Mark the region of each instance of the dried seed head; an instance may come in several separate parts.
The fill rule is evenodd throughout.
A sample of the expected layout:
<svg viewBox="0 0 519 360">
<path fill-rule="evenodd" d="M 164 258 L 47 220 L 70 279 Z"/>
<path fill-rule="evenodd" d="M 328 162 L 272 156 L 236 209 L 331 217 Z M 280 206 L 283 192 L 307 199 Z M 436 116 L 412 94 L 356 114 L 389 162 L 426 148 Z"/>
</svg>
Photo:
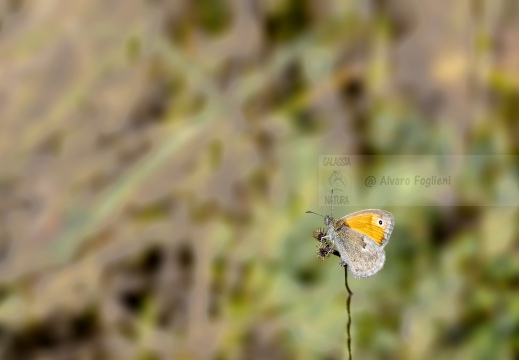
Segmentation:
<svg viewBox="0 0 519 360">
<path fill-rule="evenodd" d="M 313 237 L 320 242 L 322 242 L 322 237 L 326 235 L 325 229 L 319 228 L 317 230 L 313 232 Z"/>
<path fill-rule="evenodd" d="M 333 250 L 327 243 L 322 243 L 318 248 L 317 255 L 320 259 L 324 261 L 325 258 L 329 257 Z"/>
</svg>

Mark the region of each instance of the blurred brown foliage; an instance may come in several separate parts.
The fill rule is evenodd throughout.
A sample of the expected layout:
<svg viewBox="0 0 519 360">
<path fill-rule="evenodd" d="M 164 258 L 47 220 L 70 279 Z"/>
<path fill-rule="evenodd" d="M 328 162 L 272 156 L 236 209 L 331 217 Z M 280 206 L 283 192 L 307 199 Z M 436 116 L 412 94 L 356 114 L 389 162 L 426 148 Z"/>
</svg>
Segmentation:
<svg viewBox="0 0 519 360">
<path fill-rule="evenodd" d="M 2 0 L 0 7 L 0 160 L 0 357 L 4 359 L 340 359 L 345 352 L 345 289 L 336 259 L 319 262 L 311 236 L 320 221 L 303 213 L 317 208 L 318 156 L 326 154 L 400 155 L 409 154 L 518 154 L 519 142 L 519 6 L 513 1 L 370 1 L 148 0 L 44 0 Z M 467 207 L 457 200 L 449 207 L 392 207 L 396 225 L 387 252 L 386 267 L 373 278 L 351 281 L 354 359 L 511 359 L 519 357 L 519 235 L 517 207 Z M 492 192 L 493 179 L 482 185 Z M 500 177 L 499 172 L 488 172 L 490 178 Z"/>
</svg>

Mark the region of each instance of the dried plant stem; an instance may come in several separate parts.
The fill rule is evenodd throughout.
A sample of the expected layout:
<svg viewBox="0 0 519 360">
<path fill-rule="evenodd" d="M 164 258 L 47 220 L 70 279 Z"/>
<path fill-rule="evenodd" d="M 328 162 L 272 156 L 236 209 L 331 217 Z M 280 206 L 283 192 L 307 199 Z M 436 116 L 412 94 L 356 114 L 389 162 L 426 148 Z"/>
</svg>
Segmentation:
<svg viewBox="0 0 519 360">
<path fill-rule="evenodd" d="M 344 266 L 345 282 L 345 287 L 348 294 L 346 302 L 346 306 L 348 318 L 346 329 L 347 339 L 348 359 L 352 360 L 351 343 L 351 309 L 350 311 L 351 299 L 353 294 L 348 284 L 348 272 L 347 265 Z M 319 246 L 318 257 L 324 260 L 327 257 L 332 254 L 340 258 L 340 254 L 337 250 L 333 250 L 329 244 L 321 240 L 325 233 L 323 229 L 318 229 L 314 234 L 314 238 L 322 244 Z"/>
<path fill-rule="evenodd" d="M 346 305 L 347 309 L 348 319 L 346 330 L 347 334 L 347 344 L 349 359 L 352 360 L 351 343 L 351 334 L 350 330 L 351 326 L 351 312 L 350 310 L 351 298 L 353 294 L 350 289 L 348 283 L 348 275 L 347 266 L 348 265 L 344 266 L 345 282 L 345 286 L 348 293 L 348 298 L 347 296 Z"/>
</svg>

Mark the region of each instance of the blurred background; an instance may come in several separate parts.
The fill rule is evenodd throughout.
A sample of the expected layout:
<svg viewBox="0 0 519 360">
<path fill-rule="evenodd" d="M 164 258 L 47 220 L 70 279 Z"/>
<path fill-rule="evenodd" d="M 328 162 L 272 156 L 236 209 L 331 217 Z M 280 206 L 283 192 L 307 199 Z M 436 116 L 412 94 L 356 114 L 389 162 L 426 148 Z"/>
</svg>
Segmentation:
<svg viewBox="0 0 519 360">
<path fill-rule="evenodd" d="M 391 159 L 376 161 L 381 155 L 477 155 L 481 154 L 518 155 L 519 144 L 519 4 L 511 0 L 412 1 L 168 0 L 1 0 L 0 13 L 0 359 L 343 359 L 346 347 L 344 275 L 336 257 L 320 262 L 312 232 L 323 224 L 321 218 L 305 214 L 306 209 L 328 214 L 329 208 L 319 206 L 319 155 L 367 155 L 363 175 L 392 166 Z M 518 191 L 519 164 L 513 161 L 504 167 L 488 161 L 472 166 L 461 186 L 453 187 L 448 206 L 388 206 L 396 221 L 384 269 L 371 278 L 357 280 L 350 277 L 353 357 L 359 359 L 515 359 L 519 357 L 519 225 L 517 206 L 489 206 L 506 178 L 507 189 Z M 476 206 L 463 200 L 472 193 L 490 200 Z M 362 209 L 351 205 L 336 210 L 344 214 Z"/>
</svg>

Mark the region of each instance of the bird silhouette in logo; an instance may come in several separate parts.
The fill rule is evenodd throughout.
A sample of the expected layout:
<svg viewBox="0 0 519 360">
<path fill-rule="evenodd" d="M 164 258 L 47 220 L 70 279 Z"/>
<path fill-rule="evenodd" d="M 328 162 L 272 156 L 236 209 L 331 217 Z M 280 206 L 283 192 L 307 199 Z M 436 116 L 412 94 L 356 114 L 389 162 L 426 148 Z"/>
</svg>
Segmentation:
<svg viewBox="0 0 519 360">
<path fill-rule="evenodd" d="M 343 175 L 342 173 L 336 170 L 335 169 L 329 179 L 329 183 L 332 187 L 333 188 L 340 190 L 345 190 L 346 188 L 345 179 L 344 181 Z"/>
</svg>

